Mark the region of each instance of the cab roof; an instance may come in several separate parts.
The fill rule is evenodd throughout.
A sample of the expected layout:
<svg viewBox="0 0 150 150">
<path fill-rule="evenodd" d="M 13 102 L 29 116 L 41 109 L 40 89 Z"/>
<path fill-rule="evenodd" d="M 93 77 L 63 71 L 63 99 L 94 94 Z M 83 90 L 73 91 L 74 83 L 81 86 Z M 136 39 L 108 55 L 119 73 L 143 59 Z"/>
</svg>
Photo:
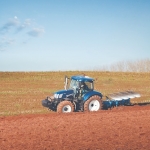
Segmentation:
<svg viewBox="0 0 150 150">
<path fill-rule="evenodd" d="M 92 78 L 87 76 L 79 75 L 77 76 L 73 76 L 70 78 L 78 81 L 90 82 L 93 82 L 95 80 Z"/>
</svg>

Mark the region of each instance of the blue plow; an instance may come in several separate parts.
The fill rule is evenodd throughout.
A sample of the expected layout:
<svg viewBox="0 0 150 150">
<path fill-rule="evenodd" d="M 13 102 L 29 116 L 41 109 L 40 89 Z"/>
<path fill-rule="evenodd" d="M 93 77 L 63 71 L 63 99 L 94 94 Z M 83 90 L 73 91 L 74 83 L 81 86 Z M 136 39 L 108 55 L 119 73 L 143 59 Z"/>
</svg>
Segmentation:
<svg viewBox="0 0 150 150">
<path fill-rule="evenodd" d="M 124 91 L 126 92 L 121 92 L 110 94 L 107 96 L 105 97 L 108 98 L 104 101 L 103 102 L 103 108 L 106 109 L 110 108 L 111 109 L 112 107 L 125 106 L 130 106 L 134 105 L 130 102 L 130 99 L 137 98 L 141 97 L 142 96 L 138 93 L 131 91 Z"/>
</svg>

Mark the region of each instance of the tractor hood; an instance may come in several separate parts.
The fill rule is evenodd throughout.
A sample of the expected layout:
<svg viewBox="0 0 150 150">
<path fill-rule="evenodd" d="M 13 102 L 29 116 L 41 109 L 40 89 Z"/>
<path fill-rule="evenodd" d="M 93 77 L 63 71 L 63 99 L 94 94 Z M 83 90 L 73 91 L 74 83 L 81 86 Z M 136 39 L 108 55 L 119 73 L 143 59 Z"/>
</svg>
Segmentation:
<svg viewBox="0 0 150 150">
<path fill-rule="evenodd" d="M 62 99 L 69 98 L 73 98 L 74 94 L 74 91 L 70 89 L 66 90 L 61 90 L 54 93 L 54 98 L 57 99 Z"/>
</svg>

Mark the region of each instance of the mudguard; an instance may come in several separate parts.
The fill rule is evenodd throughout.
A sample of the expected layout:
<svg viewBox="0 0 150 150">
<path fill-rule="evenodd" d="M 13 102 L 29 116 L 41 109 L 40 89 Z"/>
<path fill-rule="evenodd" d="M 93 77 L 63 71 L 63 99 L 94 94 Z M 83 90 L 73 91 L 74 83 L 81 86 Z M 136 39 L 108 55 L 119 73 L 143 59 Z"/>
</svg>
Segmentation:
<svg viewBox="0 0 150 150">
<path fill-rule="evenodd" d="M 89 92 L 83 95 L 83 98 L 82 96 L 83 101 L 85 101 L 91 97 L 92 96 L 97 95 L 101 97 L 102 99 L 102 94 L 100 92 L 94 91 L 89 91 Z"/>
</svg>

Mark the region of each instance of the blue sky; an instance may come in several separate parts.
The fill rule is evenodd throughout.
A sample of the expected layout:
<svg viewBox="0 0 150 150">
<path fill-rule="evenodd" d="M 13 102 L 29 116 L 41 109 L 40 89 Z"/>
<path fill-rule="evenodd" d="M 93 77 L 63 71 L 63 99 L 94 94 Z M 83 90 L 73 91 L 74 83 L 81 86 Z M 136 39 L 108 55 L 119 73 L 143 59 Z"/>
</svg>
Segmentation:
<svg viewBox="0 0 150 150">
<path fill-rule="evenodd" d="M 81 70 L 91 70 L 98 69 L 102 66 L 111 65 L 117 62 L 144 59 L 150 58 L 150 0 L 0 0 L 0 71 L 48 71 Z"/>
</svg>

